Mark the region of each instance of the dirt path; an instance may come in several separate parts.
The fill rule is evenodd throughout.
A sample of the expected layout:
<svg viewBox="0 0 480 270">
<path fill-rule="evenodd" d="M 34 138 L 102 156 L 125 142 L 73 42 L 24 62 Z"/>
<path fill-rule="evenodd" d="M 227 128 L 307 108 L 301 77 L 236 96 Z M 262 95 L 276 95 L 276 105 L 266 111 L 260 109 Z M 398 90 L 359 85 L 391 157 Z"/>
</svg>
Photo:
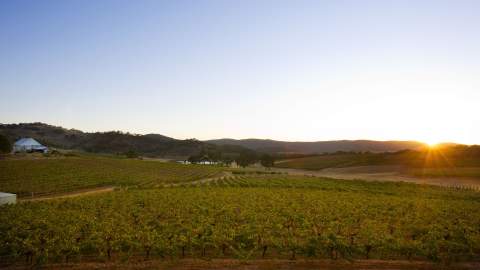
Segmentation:
<svg viewBox="0 0 480 270">
<path fill-rule="evenodd" d="M 314 171 L 298 169 L 274 168 L 271 170 L 278 172 L 286 173 L 290 175 L 304 175 L 320 177 L 325 177 L 337 179 L 354 180 L 377 181 L 409 182 L 419 184 L 426 184 L 453 187 L 459 187 L 476 189 L 480 189 L 480 179 L 475 178 L 457 177 L 424 177 L 407 175 L 402 167 L 394 166 L 357 166 L 359 167 L 336 168 L 332 168 Z"/>
<path fill-rule="evenodd" d="M 110 186 L 108 187 L 103 187 L 88 189 L 84 189 L 70 192 L 60 193 L 45 195 L 41 195 L 34 197 L 25 197 L 16 199 L 19 202 L 24 202 L 41 201 L 54 199 L 67 198 L 98 194 L 101 193 L 110 192 L 114 191 L 115 187 Z M 203 184 L 214 181 L 220 180 L 233 175 L 231 172 L 222 172 L 222 173 L 214 177 L 196 180 L 195 181 L 179 183 L 165 184 L 164 187 L 175 187 L 185 185 L 194 185 Z"/>
<path fill-rule="evenodd" d="M 325 177 L 337 179 L 352 180 L 379 181 L 407 182 L 419 184 L 426 184 L 442 186 L 468 188 L 480 190 L 480 179 L 471 178 L 435 177 L 417 177 L 404 174 L 402 169 L 395 166 L 361 166 L 357 167 L 337 168 L 332 168 L 316 171 L 303 170 L 299 169 L 272 168 L 271 171 L 293 175 L 311 176 L 320 177 Z M 114 191 L 115 187 L 110 186 L 96 188 L 79 190 L 70 192 L 47 195 L 42 195 L 31 198 L 28 197 L 16 199 L 20 202 L 37 201 L 41 201 L 53 199 L 77 197 Z M 213 177 L 187 182 L 166 184 L 162 187 L 176 187 L 186 185 L 192 186 L 206 184 L 212 182 L 235 176 L 231 172 L 225 171 L 220 174 Z"/>
<path fill-rule="evenodd" d="M 115 187 L 98 187 L 100 188 L 87 189 L 74 191 L 70 192 L 53 194 L 49 195 L 43 195 L 36 197 L 31 198 L 27 197 L 23 198 L 20 198 L 16 201 L 22 202 L 41 201 L 55 199 L 64 198 L 68 198 L 82 196 L 91 195 L 101 193 L 110 192 L 114 191 Z"/>
</svg>

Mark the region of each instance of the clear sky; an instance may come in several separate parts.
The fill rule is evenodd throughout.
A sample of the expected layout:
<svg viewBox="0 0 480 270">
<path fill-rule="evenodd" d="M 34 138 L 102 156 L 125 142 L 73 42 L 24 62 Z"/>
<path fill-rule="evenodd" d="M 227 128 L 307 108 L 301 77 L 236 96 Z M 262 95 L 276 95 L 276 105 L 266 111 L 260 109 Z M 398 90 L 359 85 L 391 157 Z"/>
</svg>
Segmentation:
<svg viewBox="0 0 480 270">
<path fill-rule="evenodd" d="M 480 1 L 388 1 L 316 1 L 245 1 L 179 1 L 45 1 L 0 1 L 0 123 L 41 122 L 89 131 L 121 130 L 136 133 L 158 133 L 178 138 L 269 138 L 283 140 L 376 139 L 410 139 L 430 142 L 449 141 L 464 143 L 480 143 Z"/>
</svg>

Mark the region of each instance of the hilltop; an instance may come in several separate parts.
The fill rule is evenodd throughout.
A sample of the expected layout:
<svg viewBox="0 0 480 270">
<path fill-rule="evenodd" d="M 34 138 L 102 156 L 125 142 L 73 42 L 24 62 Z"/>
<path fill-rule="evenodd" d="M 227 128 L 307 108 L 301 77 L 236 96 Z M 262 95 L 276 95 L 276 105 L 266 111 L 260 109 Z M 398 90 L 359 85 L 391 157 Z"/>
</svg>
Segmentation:
<svg viewBox="0 0 480 270">
<path fill-rule="evenodd" d="M 239 146 L 219 146 L 207 143 L 194 139 L 180 140 L 158 134 L 149 134 L 143 135 L 120 132 L 121 131 L 99 132 L 89 133 L 74 129 L 66 129 L 62 127 L 50 125 L 43 123 L 21 123 L 19 124 L 0 124 L 0 134 L 4 134 L 12 143 L 19 138 L 24 137 L 30 137 L 34 138 L 43 144 L 54 148 L 79 150 L 96 153 L 110 153 L 115 154 L 133 151 L 145 156 L 156 157 L 163 157 L 175 159 L 185 159 L 191 156 L 204 154 L 209 156 L 230 155 L 234 156 L 244 152 L 252 151 Z"/>
<path fill-rule="evenodd" d="M 206 141 L 206 142 L 218 145 L 236 145 L 251 149 L 256 151 L 269 153 L 308 154 L 312 154 L 331 153 L 339 151 L 352 152 L 392 152 L 409 149 L 420 149 L 426 145 L 423 143 L 412 141 L 384 141 L 362 140 L 339 140 L 327 141 L 305 142 L 296 142 L 280 141 L 265 139 L 245 139 L 241 140 L 229 139 L 216 139 Z"/>
<path fill-rule="evenodd" d="M 0 124 L 0 133 L 6 135 L 12 143 L 20 137 L 31 137 L 48 146 L 63 149 L 72 149 L 98 153 L 124 153 L 128 151 L 134 151 L 145 156 L 175 158 L 183 159 L 192 156 L 207 156 L 211 158 L 226 157 L 235 157 L 243 153 L 263 153 L 292 156 L 297 155 L 307 155 L 339 152 L 337 151 L 352 152 L 394 152 L 402 150 L 415 150 L 424 147 L 423 143 L 412 141 L 384 141 L 362 140 L 338 140 L 332 141 L 298 142 L 279 141 L 266 139 L 245 139 L 241 140 L 229 139 L 220 139 L 201 141 L 194 139 L 181 140 L 159 134 L 148 134 L 144 135 L 127 133 L 119 131 L 99 132 L 85 132 L 75 129 L 68 129 L 43 123 L 22 123 L 18 124 Z"/>
</svg>

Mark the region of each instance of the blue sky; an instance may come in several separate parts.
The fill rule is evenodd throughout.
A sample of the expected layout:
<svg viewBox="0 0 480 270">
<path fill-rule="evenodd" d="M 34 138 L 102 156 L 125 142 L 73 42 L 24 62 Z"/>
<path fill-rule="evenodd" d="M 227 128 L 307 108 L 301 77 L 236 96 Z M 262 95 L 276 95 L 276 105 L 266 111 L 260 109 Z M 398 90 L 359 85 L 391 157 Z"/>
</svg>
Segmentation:
<svg viewBox="0 0 480 270">
<path fill-rule="evenodd" d="M 372 139 L 411 139 L 431 142 L 454 141 L 465 143 L 480 143 L 480 116 L 477 103 L 480 99 L 480 1 L 45 1 L 19 1 L 0 1 L 0 123 L 12 123 L 37 121 L 88 131 L 122 130 L 137 133 L 159 133 L 178 138 L 246 138 L 253 137 L 286 140 Z"/>
</svg>

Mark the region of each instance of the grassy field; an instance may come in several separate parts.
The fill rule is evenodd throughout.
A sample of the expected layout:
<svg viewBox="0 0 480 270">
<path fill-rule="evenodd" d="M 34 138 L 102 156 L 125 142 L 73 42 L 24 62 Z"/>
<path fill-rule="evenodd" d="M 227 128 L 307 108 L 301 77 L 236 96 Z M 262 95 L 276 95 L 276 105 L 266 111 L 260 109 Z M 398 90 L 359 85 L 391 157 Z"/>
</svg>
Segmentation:
<svg viewBox="0 0 480 270">
<path fill-rule="evenodd" d="M 104 186 L 115 186 L 119 187 L 126 186 L 154 187 L 162 184 L 171 183 L 187 182 L 210 177 L 220 172 L 220 168 L 198 165 L 185 165 L 173 163 L 165 163 L 154 161 L 144 161 L 140 160 L 84 156 L 86 157 L 70 157 L 50 159 L 32 159 L 0 160 L 0 191 L 16 193 L 20 196 L 30 196 L 32 192 L 36 195 L 71 191 Z"/>
<path fill-rule="evenodd" d="M 55 262 L 76 261 L 95 258 L 112 261 L 127 261 L 132 257 L 155 258 L 181 258 L 292 259 L 296 258 L 335 259 L 372 259 L 391 260 L 405 259 L 447 262 L 478 260 L 480 255 L 480 213 L 480 193 L 471 191 L 457 191 L 445 188 L 399 183 L 377 183 L 357 181 L 344 181 L 305 177 L 272 176 L 259 177 L 247 176 L 233 177 L 189 187 L 125 190 L 85 197 L 1 206 L 0 225 L 0 238 L 5 240 L 0 247 L 0 256 L 6 261 L 31 261 L 38 264 Z"/>
</svg>

